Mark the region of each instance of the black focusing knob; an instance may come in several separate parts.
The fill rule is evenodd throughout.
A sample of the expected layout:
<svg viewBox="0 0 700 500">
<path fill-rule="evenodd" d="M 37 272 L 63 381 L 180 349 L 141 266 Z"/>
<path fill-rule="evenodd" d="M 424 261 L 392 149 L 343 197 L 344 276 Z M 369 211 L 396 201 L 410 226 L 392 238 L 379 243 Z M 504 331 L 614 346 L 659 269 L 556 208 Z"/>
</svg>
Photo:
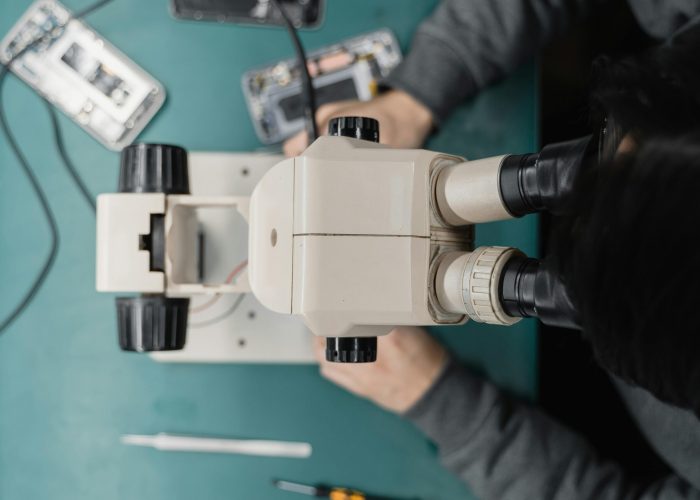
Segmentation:
<svg viewBox="0 0 700 500">
<path fill-rule="evenodd" d="M 379 143 L 379 122 L 373 118 L 363 117 L 337 117 L 330 120 L 328 130 L 330 136 L 339 136 L 350 137 L 369 141 Z"/>
<path fill-rule="evenodd" d="M 119 344 L 122 350 L 141 352 L 179 350 L 183 348 L 186 340 L 187 322 L 189 306 L 189 298 L 170 298 L 163 295 L 145 295 L 137 297 L 122 297 L 116 299 Z"/>
<path fill-rule="evenodd" d="M 178 146 L 161 144 L 146 144 L 142 143 L 128 146 L 122 150 L 119 180 L 119 192 L 126 193 L 154 193 L 177 194 L 189 194 L 187 151 L 183 148 Z"/>
<path fill-rule="evenodd" d="M 366 363 L 376 361 L 377 353 L 377 337 L 328 337 L 326 340 L 326 360 L 331 362 L 346 363 Z"/>
</svg>

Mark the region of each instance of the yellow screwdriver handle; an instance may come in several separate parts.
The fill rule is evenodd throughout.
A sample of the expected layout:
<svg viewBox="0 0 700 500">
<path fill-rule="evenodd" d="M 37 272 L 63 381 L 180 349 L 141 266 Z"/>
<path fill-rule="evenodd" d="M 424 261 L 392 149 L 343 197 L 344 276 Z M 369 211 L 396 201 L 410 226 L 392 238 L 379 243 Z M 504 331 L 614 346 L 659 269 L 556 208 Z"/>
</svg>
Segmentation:
<svg viewBox="0 0 700 500">
<path fill-rule="evenodd" d="M 364 494 L 360 492 L 344 489 L 335 488 L 330 492 L 329 497 L 330 500 L 367 500 Z"/>
</svg>

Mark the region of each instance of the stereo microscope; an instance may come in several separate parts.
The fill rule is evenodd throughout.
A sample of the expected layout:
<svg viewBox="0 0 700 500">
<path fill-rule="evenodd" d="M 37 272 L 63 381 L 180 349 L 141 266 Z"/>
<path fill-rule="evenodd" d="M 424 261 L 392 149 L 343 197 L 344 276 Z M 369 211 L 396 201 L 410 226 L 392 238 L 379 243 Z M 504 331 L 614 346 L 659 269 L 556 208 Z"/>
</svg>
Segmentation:
<svg viewBox="0 0 700 500">
<path fill-rule="evenodd" d="M 576 312 L 565 287 L 543 261 L 527 257 L 516 248 L 493 246 L 473 247 L 476 224 L 507 219 L 541 211 L 561 212 L 590 147 L 589 137 L 545 147 L 539 154 L 505 155 L 472 161 L 451 155 L 419 149 L 398 149 L 379 144 L 379 123 L 368 117 L 342 117 L 331 120 L 328 136 L 319 137 L 299 156 L 281 161 L 264 175 L 250 197 L 200 196 L 189 192 L 187 152 L 179 146 L 135 143 L 122 151 L 118 193 L 99 195 L 97 206 L 97 290 L 105 292 L 136 292 L 138 296 L 116 298 L 120 346 L 127 351 L 181 350 L 185 344 L 190 296 L 250 292 L 266 307 L 281 314 L 300 315 L 312 333 L 327 338 L 326 358 L 331 362 L 373 362 L 377 357 L 376 338 L 401 325 L 461 325 L 468 320 L 510 326 L 524 317 L 536 317 L 548 324 L 577 327 Z M 219 207 L 237 210 L 249 223 L 247 271 L 234 282 L 215 284 L 201 282 L 198 272 L 200 261 L 197 208 Z"/>
</svg>

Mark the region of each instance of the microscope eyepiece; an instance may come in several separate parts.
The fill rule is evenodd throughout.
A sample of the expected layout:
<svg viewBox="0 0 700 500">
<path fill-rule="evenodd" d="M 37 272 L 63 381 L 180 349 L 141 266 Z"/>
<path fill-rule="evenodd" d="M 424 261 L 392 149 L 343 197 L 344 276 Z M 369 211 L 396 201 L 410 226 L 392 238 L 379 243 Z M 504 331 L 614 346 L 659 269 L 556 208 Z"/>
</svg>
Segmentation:
<svg viewBox="0 0 700 500">
<path fill-rule="evenodd" d="M 377 337 L 328 337 L 326 340 L 326 360 L 331 362 L 346 363 L 367 363 L 376 361 L 377 353 Z"/>
<path fill-rule="evenodd" d="M 513 317 L 538 317 L 535 299 L 535 285 L 540 263 L 538 259 L 530 258 L 520 255 L 514 255 L 506 263 L 502 273 L 499 289 L 501 303 L 506 313 Z"/>
</svg>

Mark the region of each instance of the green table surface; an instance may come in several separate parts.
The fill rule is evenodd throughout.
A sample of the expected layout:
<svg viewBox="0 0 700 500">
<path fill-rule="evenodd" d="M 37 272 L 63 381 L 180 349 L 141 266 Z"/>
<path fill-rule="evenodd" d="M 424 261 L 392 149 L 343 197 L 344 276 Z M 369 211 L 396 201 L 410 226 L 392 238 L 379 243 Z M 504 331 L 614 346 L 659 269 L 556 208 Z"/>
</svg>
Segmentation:
<svg viewBox="0 0 700 500">
<path fill-rule="evenodd" d="M 440 466 L 434 447 L 410 424 L 322 380 L 315 365 L 172 365 L 155 363 L 146 356 L 120 352 L 116 344 L 113 296 L 97 294 L 94 289 L 95 219 L 60 165 L 52 140 L 48 116 L 38 96 L 12 76 L 3 92 L 10 122 L 46 190 L 60 227 L 61 245 L 56 264 L 32 306 L 0 339 L 0 496 L 3 500 L 132 499 L 293 499 L 295 495 L 274 490 L 271 478 L 347 485 L 391 496 L 430 499 L 469 498 L 468 490 Z M 293 55 L 287 35 L 283 30 L 178 21 L 170 16 L 166 0 L 117 0 L 87 19 L 94 28 L 166 85 L 167 103 L 139 139 L 146 141 L 179 143 L 192 150 L 252 151 L 261 148 L 249 120 L 240 86 L 240 76 L 247 69 Z M 534 67 L 530 65 L 463 106 L 429 143 L 431 149 L 477 158 L 507 152 L 528 152 L 536 149 L 536 83 Z M 48 250 L 48 232 L 38 204 L 5 141 L 0 138 L 0 318 L 11 309 L 27 289 Z M 503 386 L 527 398 L 534 398 L 536 385 L 536 329 L 531 320 L 509 328 L 473 324 L 435 331 L 458 355 Z M 431 11 L 434 2 L 422 0 L 330 0 L 323 26 L 300 35 L 308 50 L 380 27 L 391 27 L 406 51 L 418 23 Z M 309 441 L 315 449 L 312 458 L 303 460 L 166 452 L 120 445 L 119 436 L 124 433 L 154 433 L 163 431 L 200 435 Z M 105 149 L 64 116 L 60 116 L 70 153 L 93 193 L 115 191 L 118 155 Z M 514 245 L 531 255 L 536 253 L 536 219 L 528 219 L 478 226 L 477 244 Z M 4 35 L 29 4 L 27 0 L 0 0 L 0 33 Z M 68 6 L 77 9 L 88 2 L 72 0 Z"/>
</svg>

